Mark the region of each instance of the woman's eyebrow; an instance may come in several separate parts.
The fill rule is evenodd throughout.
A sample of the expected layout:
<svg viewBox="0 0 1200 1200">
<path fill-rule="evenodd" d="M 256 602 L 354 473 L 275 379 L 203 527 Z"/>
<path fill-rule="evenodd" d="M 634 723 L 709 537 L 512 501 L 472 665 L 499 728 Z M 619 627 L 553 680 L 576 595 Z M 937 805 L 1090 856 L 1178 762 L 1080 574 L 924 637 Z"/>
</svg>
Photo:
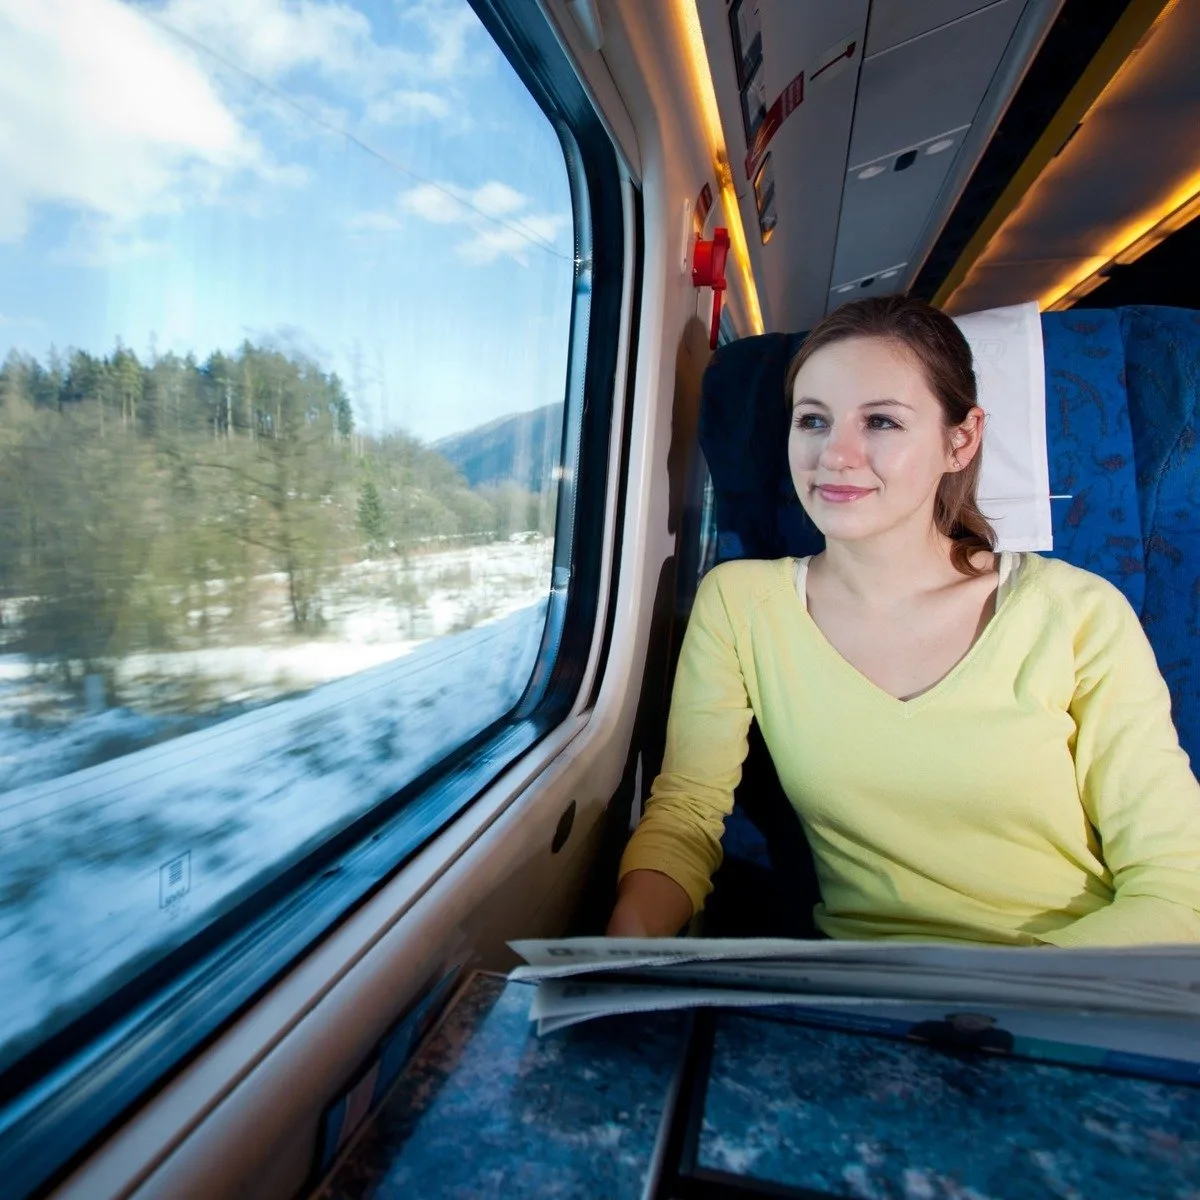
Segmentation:
<svg viewBox="0 0 1200 1200">
<path fill-rule="evenodd" d="M 912 411 L 916 411 L 912 406 L 893 398 L 885 398 L 866 402 L 858 407 L 866 409 L 884 407 L 900 407 Z M 812 405 L 828 411 L 828 406 L 823 402 L 813 397 L 801 396 L 795 402 L 793 407 L 798 407 L 802 405 Z"/>
<path fill-rule="evenodd" d="M 892 406 L 904 408 L 910 411 L 915 411 L 912 406 L 893 398 L 886 398 L 868 402 L 860 406 L 863 408 L 872 408 Z"/>
</svg>

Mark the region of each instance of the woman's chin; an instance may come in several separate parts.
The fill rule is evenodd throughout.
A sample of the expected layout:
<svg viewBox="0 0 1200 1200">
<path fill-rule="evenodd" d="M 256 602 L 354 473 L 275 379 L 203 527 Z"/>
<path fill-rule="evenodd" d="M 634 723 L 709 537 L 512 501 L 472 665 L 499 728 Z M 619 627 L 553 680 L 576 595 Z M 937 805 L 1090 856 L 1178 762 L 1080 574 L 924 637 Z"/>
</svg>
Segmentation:
<svg viewBox="0 0 1200 1200">
<path fill-rule="evenodd" d="M 858 540 L 872 535 L 880 531 L 878 518 L 852 511 L 852 506 L 848 506 L 846 510 L 830 509 L 834 506 L 817 504 L 803 506 L 815 526 L 825 537 L 840 540 Z"/>
<path fill-rule="evenodd" d="M 847 543 L 865 541 L 878 534 L 880 530 L 855 525 L 850 522 L 827 522 L 825 529 L 818 525 L 818 528 L 827 541 L 831 541 Z"/>
</svg>

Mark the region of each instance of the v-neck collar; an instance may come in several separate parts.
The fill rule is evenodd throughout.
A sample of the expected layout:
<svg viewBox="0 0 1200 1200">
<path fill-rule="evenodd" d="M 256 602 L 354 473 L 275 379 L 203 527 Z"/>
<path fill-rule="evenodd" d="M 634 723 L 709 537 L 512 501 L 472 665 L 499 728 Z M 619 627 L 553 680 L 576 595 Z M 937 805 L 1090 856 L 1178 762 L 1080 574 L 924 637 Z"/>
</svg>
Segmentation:
<svg viewBox="0 0 1200 1200">
<path fill-rule="evenodd" d="M 1005 593 L 998 592 L 996 610 L 961 658 L 934 684 L 908 699 L 899 698 L 871 680 L 849 661 L 829 640 L 812 617 L 808 607 L 806 583 L 810 556 L 792 560 L 793 592 L 801 610 L 803 618 L 827 653 L 864 686 L 906 715 L 911 715 L 951 689 L 968 669 L 986 643 L 995 636 L 994 631 L 1003 616 L 1010 611 L 1017 596 L 1024 591 L 1032 574 L 1029 562 L 1037 555 L 1025 555 L 1021 571 L 1013 587 Z M 1002 564 L 999 578 L 1004 579 L 1005 572 Z"/>
</svg>

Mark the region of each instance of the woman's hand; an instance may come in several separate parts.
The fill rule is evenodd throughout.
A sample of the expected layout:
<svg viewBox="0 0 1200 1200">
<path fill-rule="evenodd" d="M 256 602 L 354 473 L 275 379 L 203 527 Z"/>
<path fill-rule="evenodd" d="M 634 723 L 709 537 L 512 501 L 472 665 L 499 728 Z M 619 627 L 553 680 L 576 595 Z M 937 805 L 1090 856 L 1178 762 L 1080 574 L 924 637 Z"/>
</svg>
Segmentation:
<svg viewBox="0 0 1200 1200">
<path fill-rule="evenodd" d="M 618 888 L 617 901 L 605 934 L 611 937 L 674 937 L 690 920 L 693 914 L 692 903 L 682 887 L 666 875 L 653 870 L 633 870 L 623 877 Z"/>
</svg>

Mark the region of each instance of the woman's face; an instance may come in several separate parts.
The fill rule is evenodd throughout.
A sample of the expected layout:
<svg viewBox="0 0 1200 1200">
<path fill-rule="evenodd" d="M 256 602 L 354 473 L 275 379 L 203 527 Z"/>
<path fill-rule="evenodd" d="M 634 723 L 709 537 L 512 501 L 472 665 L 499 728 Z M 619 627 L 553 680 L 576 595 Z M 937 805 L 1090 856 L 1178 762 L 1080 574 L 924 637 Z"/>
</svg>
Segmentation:
<svg viewBox="0 0 1200 1200">
<path fill-rule="evenodd" d="M 835 540 L 863 540 L 916 521 L 924 529 L 932 526 L 935 492 L 944 473 L 954 470 L 954 456 L 965 467 L 977 449 L 983 413 L 974 408 L 967 424 L 954 430 L 957 451 L 948 440 L 941 405 L 929 388 L 920 366 L 893 341 L 871 338 L 851 338 L 821 348 L 808 359 L 795 378 L 789 452 L 791 473 L 800 501 L 822 533 Z"/>
</svg>

